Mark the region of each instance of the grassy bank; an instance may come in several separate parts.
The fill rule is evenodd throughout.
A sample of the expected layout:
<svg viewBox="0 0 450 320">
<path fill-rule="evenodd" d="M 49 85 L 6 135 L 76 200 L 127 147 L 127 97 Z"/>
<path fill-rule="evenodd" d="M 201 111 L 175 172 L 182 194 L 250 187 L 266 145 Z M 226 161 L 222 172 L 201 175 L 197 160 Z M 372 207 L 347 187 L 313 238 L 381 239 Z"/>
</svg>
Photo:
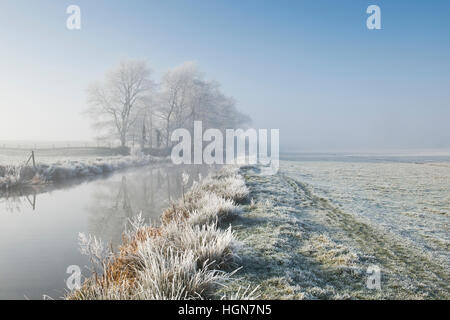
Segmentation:
<svg viewBox="0 0 450 320">
<path fill-rule="evenodd" d="M 183 198 L 174 203 L 162 213 L 161 222 L 158 226 L 145 225 L 139 217 L 132 221 L 131 228 L 124 233 L 123 242 L 118 251 L 114 253 L 104 248 L 95 238 L 82 236 L 82 251 L 91 256 L 91 260 L 97 265 L 97 270 L 92 277 L 85 280 L 81 288 L 68 294 L 66 298 L 83 300 L 98 299 L 212 299 L 229 298 L 240 299 L 253 297 L 254 291 L 238 289 L 234 292 L 223 293 L 223 289 L 230 283 L 239 266 L 236 254 L 239 245 L 229 224 L 241 211 L 239 204 L 246 202 L 248 195 L 248 190 L 242 177 L 234 167 L 226 167 L 194 184 L 191 189 L 184 194 Z"/>
<path fill-rule="evenodd" d="M 282 168 L 278 174 L 271 176 L 259 175 L 257 169 L 250 168 L 241 171 L 249 191 L 249 203 L 242 206 L 242 213 L 232 221 L 232 225 L 236 238 L 243 243 L 237 252 L 241 259 L 240 263 L 239 280 L 234 280 L 224 289 L 224 293 L 234 292 L 238 287 L 250 285 L 259 286 L 258 293 L 262 299 L 446 299 L 450 297 L 447 271 L 444 265 L 439 264 L 430 256 L 387 231 L 356 215 L 351 214 L 336 206 L 330 201 L 317 195 L 312 187 L 293 178 Z M 377 265 L 381 271 L 381 290 L 367 288 L 368 267 Z"/>
<path fill-rule="evenodd" d="M 436 262 L 434 258 L 409 245 L 390 232 L 374 225 L 362 217 L 346 212 L 328 200 L 317 195 L 312 187 L 291 177 L 285 169 L 272 176 L 261 175 L 257 168 L 226 168 L 198 182 L 178 201 L 165 210 L 157 227 L 145 225 L 138 219 L 132 223 L 132 228 L 126 232 L 119 252 L 113 254 L 106 250 L 94 239 L 84 238 L 83 250 L 98 264 L 98 271 L 86 281 L 81 289 L 68 295 L 67 299 L 214 299 L 229 298 L 242 299 L 258 297 L 262 299 L 449 299 L 448 278 L 445 266 Z M 376 265 L 381 271 L 380 290 L 367 287 L 368 268 Z"/>
<path fill-rule="evenodd" d="M 62 182 L 70 179 L 83 178 L 110 173 L 119 170 L 134 167 L 143 166 L 158 162 L 165 161 L 165 158 L 160 158 L 147 155 L 148 156 L 125 156 L 109 158 L 98 158 L 94 160 L 82 161 L 77 160 L 69 161 L 60 161 L 50 164 L 39 163 L 34 167 L 30 165 L 0 165 L 0 191 L 32 185 L 46 184 L 56 182 Z"/>
</svg>

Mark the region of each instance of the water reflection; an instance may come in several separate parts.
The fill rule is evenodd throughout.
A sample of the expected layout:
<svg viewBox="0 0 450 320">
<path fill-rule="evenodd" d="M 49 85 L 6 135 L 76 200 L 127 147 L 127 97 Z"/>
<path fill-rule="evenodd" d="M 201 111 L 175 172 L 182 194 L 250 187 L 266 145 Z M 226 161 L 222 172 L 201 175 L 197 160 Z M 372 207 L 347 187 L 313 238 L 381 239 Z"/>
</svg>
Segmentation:
<svg viewBox="0 0 450 320">
<path fill-rule="evenodd" d="M 115 245 L 120 242 L 123 231 L 129 219 L 141 212 L 143 218 L 148 222 L 155 224 L 159 223 L 159 218 L 164 208 L 166 208 L 171 200 L 180 198 L 182 194 L 182 185 L 181 176 L 182 172 L 187 172 L 190 177 L 189 186 L 198 178 L 199 174 L 203 175 L 207 174 L 209 168 L 204 166 L 192 166 L 182 167 L 177 166 L 170 169 L 165 167 L 161 168 L 149 168 L 144 171 L 134 172 L 127 175 L 117 175 L 114 179 L 110 179 L 97 183 L 97 188 L 92 194 L 89 204 L 86 209 L 89 214 L 89 233 Z"/>
<path fill-rule="evenodd" d="M 61 190 L 72 189 L 80 185 L 99 180 L 107 179 L 113 175 L 110 173 L 99 176 L 72 179 L 65 181 L 48 184 L 24 186 L 5 190 L 0 190 L 0 211 L 17 212 L 17 213 L 28 209 L 29 204 L 34 211 L 36 208 L 36 203 L 38 195 L 51 193 L 54 191 Z"/>
<path fill-rule="evenodd" d="M 121 241 L 121 237 L 129 218 L 140 212 L 147 221 L 157 222 L 162 211 L 167 206 L 169 201 L 180 197 L 182 193 L 182 173 L 186 172 L 190 175 L 189 186 L 201 175 L 205 176 L 211 168 L 199 166 L 154 166 L 125 171 L 89 181 L 72 181 L 63 185 L 42 186 L 11 191 L 0 196 L 0 299 L 8 298 L 21 299 L 25 297 L 32 299 L 41 299 L 44 293 L 56 298 L 61 297 L 65 291 L 66 267 L 74 264 L 83 267 L 90 262 L 79 253 L 77 240 L 79 232 L 89 233 L 115 246 Z"/>
<path fill-rule="evenodd" d="M 1 198 L 0 196 L 0 204 L 6 212 L 11 212 L 9 213 L 17 212 L 17 213 L 21 212 L 23 206 L 30 206 L 30 208 L 34 211 L 36 207 L 36 202 L 37 196 L 36 192 L 31 194 L 15 195 L 13 196 Z"/>
</svg>

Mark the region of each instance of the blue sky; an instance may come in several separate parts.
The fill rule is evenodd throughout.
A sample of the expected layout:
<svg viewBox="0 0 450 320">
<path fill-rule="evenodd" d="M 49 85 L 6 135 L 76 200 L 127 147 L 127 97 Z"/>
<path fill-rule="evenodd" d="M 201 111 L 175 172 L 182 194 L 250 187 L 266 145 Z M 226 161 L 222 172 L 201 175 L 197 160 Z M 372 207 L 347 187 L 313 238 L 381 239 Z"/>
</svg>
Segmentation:
<svg viewBox="0 0 450 320">
<path fill-rule="evenodd" d="M 344 150 L 406 148 L 450 148 L 450 1 L 321 1 L 258 1 L 254 0 L 224 1 L 73 0 L 69 1 L 43 0 L 38 1 L 4 0 L 0 4 L 0 140 L 89 140 L 93 135 L 88 122 L 80 113 L 85 109 L 85 89 L 90 82 L 101 78 L 105 71 L 124 58 L 146 59 L 155 72 L 155 79 L 167 69 L 188 60 L 197 62 L 207 77 L 221 82 L 225 92 L 237 99 L 239 108 L 252 117 L 254 126 L 260 128 L 279 128 L 282 148 L 293 150 Z M 66 7 L 71 4 L 79 5 L 82 12 L 82 31 L 66 30 Z M 371 3 L 381 7 L 382 30 L 367 30 L 366 25 L 366 9 Z"/>
</svg>

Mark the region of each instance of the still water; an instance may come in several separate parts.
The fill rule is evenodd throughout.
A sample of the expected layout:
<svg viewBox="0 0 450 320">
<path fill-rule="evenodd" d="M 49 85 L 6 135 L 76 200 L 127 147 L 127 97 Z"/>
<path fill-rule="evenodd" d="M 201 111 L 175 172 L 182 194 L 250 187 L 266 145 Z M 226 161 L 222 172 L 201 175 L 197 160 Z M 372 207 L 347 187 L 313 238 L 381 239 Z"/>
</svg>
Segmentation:
<svg viewBox="0 0 450 320">
<path fill-rule="evenodd" d="M 0 299 L 42 299 L 44 294 L 56 299 L 64 295 L 66 288 L 66 279 L 71 275 L 66 273 L 67 267 L 71 265 L 79 265 L 84 275 L 88 273 L 89 260 L 78 251 L 78 234 L 82 232 L 96 236 L 106 243 L 116 246 L 120 243 L 122 233 L 129 219 L 141 211 L 145 220 L 157 222 L 162 210 L 168 205 L 169 201 L 180 197 L 182 193 L 181 180 L 181 173 L 187 171 L 190 175 L 189 185 L 201 174 L 206 176 L 208 168 L 192 166 L 185 167 L 154 166 L 125 171 L 90 181 L 72 181 L 70 185 L 53 186 L 44 190 L 35 189 L 25 190 L 0 196 Z"/>
</svg>

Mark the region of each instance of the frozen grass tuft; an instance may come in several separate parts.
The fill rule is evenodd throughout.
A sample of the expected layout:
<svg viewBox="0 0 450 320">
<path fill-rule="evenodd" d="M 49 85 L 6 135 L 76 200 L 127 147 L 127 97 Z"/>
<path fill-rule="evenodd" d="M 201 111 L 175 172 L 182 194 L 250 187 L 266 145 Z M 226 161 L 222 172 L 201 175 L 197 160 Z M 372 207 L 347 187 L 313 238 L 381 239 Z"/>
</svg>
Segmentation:
<svg viewBox="0 0 450 320">
<path fill-rule="evenodd" d="M 258 292 L 259 286 L 254 287 L 256 288 L 251 289 L 251 286 L 248 286 L 248 287 L 244 289 L 240 286 L 235 292 L 228 294 L 226 294 L 221 297 L 221 300 L 255 300 L 261 297 L 260 296 L 257 292 Z"/>
<path fill-rule="evenodd" d="M 85 281 L 81 289 L 67 294 L 67 299 L 196 299 L 211 299 L 220 298 L 219 289 L 224 287 L 234 273 L 237 242 L 231 227 L 221 229 L 221 224 L 240 212 L 240 208 L 234 203 L 248 197 L 248 190 L 238 173 L 238 169 L 226 167 L 214 175 L 207 177 L 194 185 L 190 191 L 186 193 L 182 199 L 174 203 L 163 213 L 161 226 L 157 227 L 145 225 L 140 215 L 130 222 L 130 228 L 123 234 L 123 243 L 117 254 L 105 256 L 103 246 L 95 239 L 81 235 L 83 252 L 93 256 L 92 260 L 101 262 L 102 272 L 94 272 L 93 276 Z M 252 291 L 239 289 L 231 298 L 250 299 L 255 296 L 256 289 Z"/>
<path fill-rule="evenodd" d="M 0 190 L 12 188 L 18 185 L 22 184 L 26 181 L 30 181 L 34 178 L 35 174 L 32 167 L 28 166 L 16 166 L 8 165 L 6 166 L 0 166 Z"/>
<path fill-rule="evenodd" d="M 188 222 L 184 224 L 178 222 L 174 222 L 164 227 L 163 237 L 168 243 L 169 247 L 173 247 L 184 252 L 194 252 L 199 267 L 206 263 L 215 268 L 219 269 L 231 264 L 234 260 L 235 256 L 233 248 L 237 245 L 231 227 L 224 230 L 217 228 L 217 224 L 203 225 L 193 225 Z"/>
<path fill-rule="evenodd" d="M 231 176 L 227 176 L 223 177 L 219 176 L 217 177 L 211 177 L 207 178 L 205 183 L 200 186 L 201 190 L 213 192 L 226 199 L 232 200 L 237 203 L 243 203 L 248 200 L 249 192 L 244 180 L 241 176 L 235 177 Z"/>
<path fill-rule="evenodd" d="M 184 199 L 174 203 L 163 212 L 162 219 L 163 223 L 169 223 L 174 220 L 187 220 L 192 224 L 201 225 L 215 222 L 221 224 L 231 219 L 232 217 L 240 212 L 240 208 L 236 206 L 233 200 L 223 198 L 216 193 L 208 191 L 202 191 L 197 184 L 194 189 L 185 195 Z"/>
<path fill-rule="evenodd" d="M 206 260 L 200 267 L 195 252 L 191 250 L 183 251 L 173 248 L 157 247 L 147 243 L 139 246 L 137 255 L 142 261 L 141 270 L 137 272 L 136 281 L 136 285 L 134 299 L 156 299 L 160 300 L 175 299 L 195 299 L 212 296 L 215 290 L 226 281 L 228 277 L 227 273 L 214 269 Z"/>
</svg>

